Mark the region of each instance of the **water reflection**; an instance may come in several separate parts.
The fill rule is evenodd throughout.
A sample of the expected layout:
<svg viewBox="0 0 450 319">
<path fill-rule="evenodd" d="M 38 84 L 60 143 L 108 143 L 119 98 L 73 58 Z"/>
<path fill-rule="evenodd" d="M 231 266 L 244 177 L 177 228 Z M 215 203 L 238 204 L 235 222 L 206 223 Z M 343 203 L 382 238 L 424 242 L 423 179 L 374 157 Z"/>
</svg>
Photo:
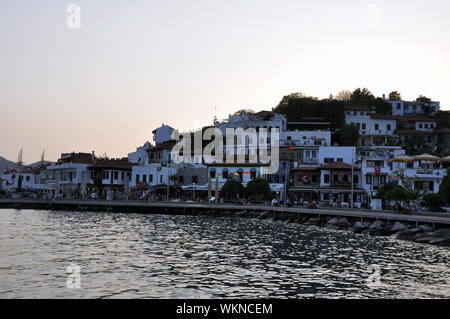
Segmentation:
<svg viewBox="0 0 450 319">
<path fill-rule="evenodd" d="M 371 298 L 375 297 L 398 298 L 421 297 L 450 298 L 449 248 L 438 247 L 307 226 L 265 220 L 229 218 L 182 216 L 17 210 L 2 210 L 0 216 L 0 273 L 1 279 L 0 298 L 202 298 L 241 297 L 256 298 L 279 297 L 300 298 L 311 297 L 342 298 Z M 66 267 L 72 263 L 81 266 L 81 289 L 68 289 Z M 378 265 L 381 271 L 381 286 L 374 287 L 366 284 L 370 275 L 369 265 Z"/>
</svg>

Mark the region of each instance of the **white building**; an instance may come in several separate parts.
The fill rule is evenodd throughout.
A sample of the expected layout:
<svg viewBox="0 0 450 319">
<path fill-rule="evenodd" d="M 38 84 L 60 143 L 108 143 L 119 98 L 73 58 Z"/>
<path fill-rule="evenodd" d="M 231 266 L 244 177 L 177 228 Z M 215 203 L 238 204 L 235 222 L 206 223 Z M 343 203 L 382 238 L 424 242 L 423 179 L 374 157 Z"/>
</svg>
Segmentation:
<svg viewBox="0 0 450 319">
<path fill-rule="evenodd" d="M 94 152 L 90 153 L 65 153 L 61 154 L 61 157 L 56 164 L 48 166 L 45 172 L 44 171 L 46 183 L 49 187 L 55 189 L 60 194 L 66 193 L 67 194 L 74 191 L 80 191 L 84 178 L 89 179 L 88 167 L 94 164 L 96 160 Z"/>
<path fill-rule="evenodd" d="M 315 131 L 302 131 L 296 130 L 294 131 L 284 131 L 280 132 L 280 145 L 285 146 L 331 146 L 331 131 L 323 131 L 319 130 Z"/>
<path fill-rule="evenodd" d="M 142 165 L 147 165 L 149 164 L 149 160 L 148 151 L 151 147 L 151 143 L 147 141 L 143 146 L 137 148 L 136 151 L 128 154 L 128 160 L 130 163 Z"/>
<path fill-rule="evenodd" d="M 163 166 L 159 164 L 152 164 L 148 165 L 132 166 L 130 187 L 135 188 L 146 187 L 150 187 L 164 184 L 167 185 L 173 184 L 170 180 L 170 176 L 177 174 L 177 168 L 171 167 Z"/>
<path fill-rule="evenodd" d="M 431 103 L 420 102 L 416 101 L 396 101 L 384 100 L 392 105 L 392 115 L 396 116 L 415 115 L 422 115 L 426 114 L 426 110 L 430 111 L 430 114 L 436 114 L 440 109 L 440 102 L 436 101 L 432 101 Z"/>
<path fill-rule="evenodd" d="M 405 154 L 405 152 L 401 147 L 391 146 L 367 146 L 359 148 L 359 159 L 358 163 L 361 168 L 362 180 L 361 185 L 366 191 L 370 199 L 375 197 L 378 190 L 387 183 L 394 180 L 393 174 L 395 169 L 404 168 L 405 164 L 403 163 L 391 163 L 390 160 L 395 157 L 398 157 Z"/>
<path fill-rule="evenodd" d="M 156 145 L 159 145 L 163 143 L 171 141 L 172 133 L 175 129 L 163 123 L 162 126 L 156 129 L 152 132 L 154 136 L 153 135 L 153 139 Z"/>
<path fill-rule="evenodd" d="M 343 146 L 330 146 L 326 147 L 320 147 L 318 153 L 318 164 L 320 165 L 327 164 L 335 162 L 342 162 L 351 165 L 356 162 L 357 158 L 356 157 L 356 147 L 352 146 L 347 147 Z"/>
<path fill-rule="evenodd" d="M 389 138 L 393 136 L 397 127 L 397 119 L 394 117 L 389 115 L 375 114 L 364 112 L 350 113 L 347 111 L 345 118 L 345 123 L 349 125 L 353 124 L 358 126 L 360 135 L 358 139 L 358 145 L 361 146 L 384 145 L 388 144 Z"/>
</svg>

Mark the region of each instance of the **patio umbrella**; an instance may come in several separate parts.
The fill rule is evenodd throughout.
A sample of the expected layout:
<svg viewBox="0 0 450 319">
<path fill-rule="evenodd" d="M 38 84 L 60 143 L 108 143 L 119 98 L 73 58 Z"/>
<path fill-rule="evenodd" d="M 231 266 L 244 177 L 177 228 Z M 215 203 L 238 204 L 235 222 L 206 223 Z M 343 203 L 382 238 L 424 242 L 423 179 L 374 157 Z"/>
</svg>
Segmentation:
<svg viewBox="0 0 450 319">
<path fill-rule="evenodd" d="M 215 183 L 215 202 L 217 205 L 218 201 L 218 199 L 219 195 L 218 197 L 219 187 L 219 178 L 216 174 Z"/>
<path fill-rule="evenodd" d="M 87 186 L 86 179 L 86 172 L 82 172 L 82 176 L 81 193 L 82 197 L 85 198 L 86 196 L 86 192 L 87 194 L 86 190 Z"/>
<path fill-rule="evenodd" d="M 124 189 L 125 189 L 124 196 L 125 194 L 125 199 L 128 199 L 130 190 L 129 183 L 129 177 L 127 173 L 126 175 Z"/>
<path fill-rule="evenodd" d="M 415 156 L 413 158 L 414 161 L 439 161 L 440 159 L 439 157 L 435 156 L 426 153 L 421 155 Z"/>
<path fill-rule="evenodd" d="M 208 180 L 208 202 L 210 201 L 212 193 L 212 184 L 211 177 L 209 177 Z"/>
<path fill-rule="evenodd" d="M 56 171 L 55 182 L 55 192 L 56 198 L 59 194 L 60 186 L 60 172 L 58 171 Z"/>
<path fill-rule="evenodd" d="M 389 161 L 392 163 L 393 162 L 402 163 L 407 162 L 412 160 L 412 158 L 406 155 L 400 155 L 400 156 L 393 158 Z"/>
<path fill-rule="evenodd" d="M 443 158 L 442 157 L 441 162 L 446 163 L 450 163 L 450 156 L 448 156 Z"/>
</svg>

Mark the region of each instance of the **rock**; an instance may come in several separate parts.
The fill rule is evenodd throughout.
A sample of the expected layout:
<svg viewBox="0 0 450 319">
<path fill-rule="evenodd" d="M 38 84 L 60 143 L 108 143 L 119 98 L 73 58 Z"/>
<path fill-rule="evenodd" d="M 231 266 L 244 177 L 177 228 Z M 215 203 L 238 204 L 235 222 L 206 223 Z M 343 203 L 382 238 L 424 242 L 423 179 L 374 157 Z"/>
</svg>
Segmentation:
<svg viewBox="0 0 450 319">
<path fill-rule="evenodd" d="M 420 225 L 419 228 L 421 231 L 426 232 L 432 232 L 434 230 L 433 227 L 432 227 L 428 225 Z"/>
<path fill-rule="evenodd" d="M 365 230 L 369 227 L 371 223 L 369 222 L 361 222 L 359 221 L 355 223 L 352 229 L 352 231 L 356 233 L 360 233 Z"/>
<path fill-rule="evenodd" d="M 379 229 L 381 237 L 382 236 L 390 236 L 396 232 L 394 229 L 394 231 L 392 230 L 393 226 L 392 224 L 386 224 Z"/>
<path fill-rule="evenodd" d="M 373 222 L 369 227 L 369 229 L 374 229 L 381 228 L 382 222 L 381 220 L 377 220 Z"/>
<path fill-rule="evenodd" d="M 339 222 L 339 220 L 337 218 L 333 218 L 329 220 L 326 222 L 326 225 L 331 225 L 329 226 L 333 225 L 337 225 Z"/>
<path fill-rule="evenodd" d="M 343 226 L 348 226 L 349 223 L 347 218 L 340 218 L 338 222 L 338 225 Z"/>
<path fill-rule="evenodd" d="M 391 230 L 395 232 L 407 230 L 408 229 L 407 226 L 406 226 L 400 222 L 397 221 L 391 229 Z"/>
<path fill-rule="evenodd" d="M 260 213 L 257 218 L 260 219 L 264 219 L 269 217 L 270 216 L 268 211 L 263 211 L 265 212 Z"/>
<path fill-rule="evenodd" d="M 428 243 L 432 241 L 437 239 L 434 235 L 434 233 L 432 232 L 427 232 L 423 233 L 417 233 L 414 240 L 419 243 Z"/>
<path fill-rule="evenodd" d="M 399 231 L 395 233 L 390 236 L 390 238 L 395 239 L 397 239 L 403 231 Z"/>
<path fill-rule="evenodd" d="M 318 225 L 320 222 L 320 218 L 316 217 L 311 217 L 311 219 L 310 217 L 306 223 L 308 225 Z"/>
</svg>

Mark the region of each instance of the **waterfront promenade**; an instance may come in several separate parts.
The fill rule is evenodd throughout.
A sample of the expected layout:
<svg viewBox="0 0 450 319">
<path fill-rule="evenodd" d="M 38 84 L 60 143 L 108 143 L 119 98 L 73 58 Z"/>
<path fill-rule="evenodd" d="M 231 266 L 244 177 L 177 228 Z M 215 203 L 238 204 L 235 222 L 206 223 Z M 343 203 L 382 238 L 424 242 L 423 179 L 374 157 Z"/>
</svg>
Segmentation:
<svg viewBox="0 0 450 319">
<path fill-rule="evenodd" d="M 215 204 L 199 203 L 152 202 L 140 201 L 118 201 L 96 200 L 49 200 L 27 199 L 0 199 L 0 208 L 71 210 L 119 211 L 122 212 L 180 214 L 191 214 L 198 213 L 209 214 L 229 212 L 234 213 L 245 212 L 249 214 L 259 214 L 263 212 L 279 217 L 288 216 L 300 218 L 309 216 L 328 217 L 341 217 L 364 220 L 381 220 L 391 222 L 399 221 L 402 222 L 423 223 L 446 226 L 450 225 L 450 213 L 430 213 L 426 212 L 409 214 L 403 214 L 391 211 L 376 211 L 357 209 L 344 209 L 330 208 L 312 209 L 301 207 L 295 207 L 256 205 Z"/>
</svg>

